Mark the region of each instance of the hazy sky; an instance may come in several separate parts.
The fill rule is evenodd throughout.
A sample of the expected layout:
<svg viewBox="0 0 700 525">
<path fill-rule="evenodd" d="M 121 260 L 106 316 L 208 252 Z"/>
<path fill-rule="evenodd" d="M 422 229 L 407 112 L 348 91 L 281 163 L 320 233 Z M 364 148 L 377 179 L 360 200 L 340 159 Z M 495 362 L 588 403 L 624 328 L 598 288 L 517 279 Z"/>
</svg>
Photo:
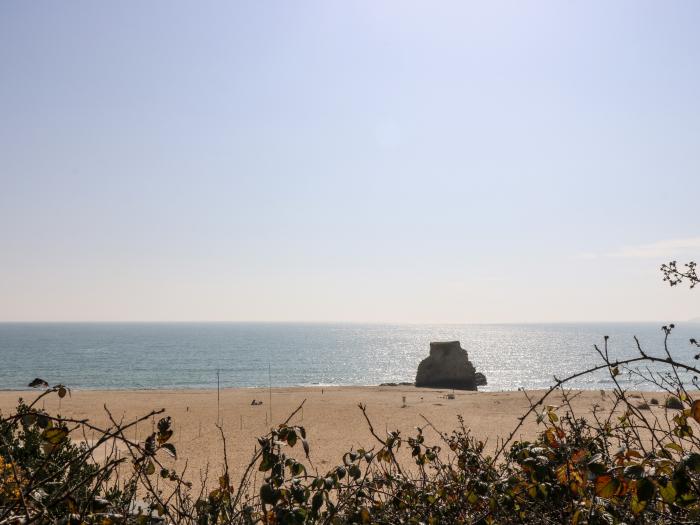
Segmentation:
<svg viewBox="0 0 700 525">
<path fill-rule="evenodd" d="M 622 320 L 683 320 L 700 315 L 700 291 L 665 287 L 657 267 L 666 259 L 700 259 L 700 2 L 495 2 L 323 1 L 313 2 L 22 2 L 0 2 L 0 320 L 252 320 L 478 322 Z"/>
</svg>

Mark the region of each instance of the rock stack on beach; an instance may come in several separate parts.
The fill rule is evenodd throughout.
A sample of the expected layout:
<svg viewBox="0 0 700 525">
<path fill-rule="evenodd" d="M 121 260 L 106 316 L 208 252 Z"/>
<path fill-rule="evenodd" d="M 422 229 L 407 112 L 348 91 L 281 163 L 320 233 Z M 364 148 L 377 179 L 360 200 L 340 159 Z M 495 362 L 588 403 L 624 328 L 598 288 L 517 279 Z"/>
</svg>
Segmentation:
<svg viewBox="0 0 700 525">
<path fill-rule="evenodd" d="M 473 364 L 469 361 L 467 351 L 462 348 L 459 341 L 452 341 L 448 342 L 430 342 L 430 355 L 421 361 L 418 367 L 415 384 L 416 387 L 451 388 L 465 390 L 477 390 L 477 386 L 486 384 L 486 379 L 484 375 L 475 371 Z"/>
</svg>

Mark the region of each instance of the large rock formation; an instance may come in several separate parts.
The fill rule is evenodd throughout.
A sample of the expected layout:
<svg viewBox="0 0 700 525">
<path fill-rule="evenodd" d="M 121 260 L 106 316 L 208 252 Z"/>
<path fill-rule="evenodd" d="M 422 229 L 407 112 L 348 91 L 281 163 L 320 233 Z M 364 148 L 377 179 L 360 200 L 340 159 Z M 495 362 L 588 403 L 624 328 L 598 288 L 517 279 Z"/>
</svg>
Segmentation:
<svg viewBox="0 0 700 525">
<path fill-rule="evenodd" d="M 428 387 L 449 388 L 467 390 L 477 390 L 477 386 L 486 383 L 486 378 L 481 374 L 476 372 L 474 367 L 468 359 L 467 351 L 461 347 L 459 341 L 449 342 L 430 342 L 430 355 L 421 361 L 418 367 L 415 384 L 418 387 Z"/>
</svg>

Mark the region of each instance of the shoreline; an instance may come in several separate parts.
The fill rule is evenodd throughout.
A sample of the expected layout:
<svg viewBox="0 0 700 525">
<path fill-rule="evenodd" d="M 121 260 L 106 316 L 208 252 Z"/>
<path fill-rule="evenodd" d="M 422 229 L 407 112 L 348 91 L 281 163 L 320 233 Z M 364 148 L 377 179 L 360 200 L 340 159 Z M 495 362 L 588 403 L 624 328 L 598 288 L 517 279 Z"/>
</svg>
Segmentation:
<svg viewBox="0 0 700 525">
<path fill-rule="evenodd" d="M 494 390 L 486 389 L 468 390 L 445 388 L 423 387 L 415 387 L 414 383 L 404 382 L 390 383 L 375 384 L 350 384 L 280 385 L 271 387 L 273 392 L 277 390 L 332 389 L 412 388 L 419 391 L 442 390 L 469 393 L 495 394 L 502 393 L 543 392 L 547 391 L 549 387 L 502 389 Z M 187 387 L 180 386 L 174 387 L 157 387 L 127 388 L 123 387 L 105 388 L 73 387 L 63 384 L 72 392 L 98 392 L 113 393 L 122 392 L 126 393 L 133 392 L 217 392 L 216 386 L 212 387 L 199 386 Z M 615 390 L 613 382 L 607 382 L 592 388 L 571 387 L 570 389 L 577 392 L 597 392 L 602 391 L 611 392 Z M 227 391 L 236 391 L 269 390 L 270 386 L 265 385 L 261 386 L 223 386 L 219 388 L 220 392 Z M 32 393 L 41 394 L 44 389 L 27 387 L 19 388 L 0 388 L 0 395 L 7 393 Z M 651 394 L 660 391 L 635 388 L 626 388 L 627 392 Z"/>
</svg>

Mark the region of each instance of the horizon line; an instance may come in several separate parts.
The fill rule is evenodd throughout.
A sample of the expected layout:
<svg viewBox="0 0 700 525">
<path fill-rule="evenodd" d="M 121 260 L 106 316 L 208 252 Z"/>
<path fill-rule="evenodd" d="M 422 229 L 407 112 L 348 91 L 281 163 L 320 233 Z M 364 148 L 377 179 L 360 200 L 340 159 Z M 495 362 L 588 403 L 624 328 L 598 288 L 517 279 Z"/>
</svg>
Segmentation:
<svg viewBox="0 0 700 525">
<path fill-rule="evenodd" d="M 363 325 L 438 325 L 450 326 L 471 325 L 523 325 L 530 324 L 534 325 L 549 324 L 648 324 L 657 323 L 666 324 L 689 323 L 700 323 L 700 317 L 677 321 L 661 320 L 598 320 L 519 321 L 453 322 L 427 321 L 421 322 L 381 321 L 302 320 L 171 320 L 0 320 L 0 324 L 309 324 L 330 325 L 334 324 Z"/>
</svg>

